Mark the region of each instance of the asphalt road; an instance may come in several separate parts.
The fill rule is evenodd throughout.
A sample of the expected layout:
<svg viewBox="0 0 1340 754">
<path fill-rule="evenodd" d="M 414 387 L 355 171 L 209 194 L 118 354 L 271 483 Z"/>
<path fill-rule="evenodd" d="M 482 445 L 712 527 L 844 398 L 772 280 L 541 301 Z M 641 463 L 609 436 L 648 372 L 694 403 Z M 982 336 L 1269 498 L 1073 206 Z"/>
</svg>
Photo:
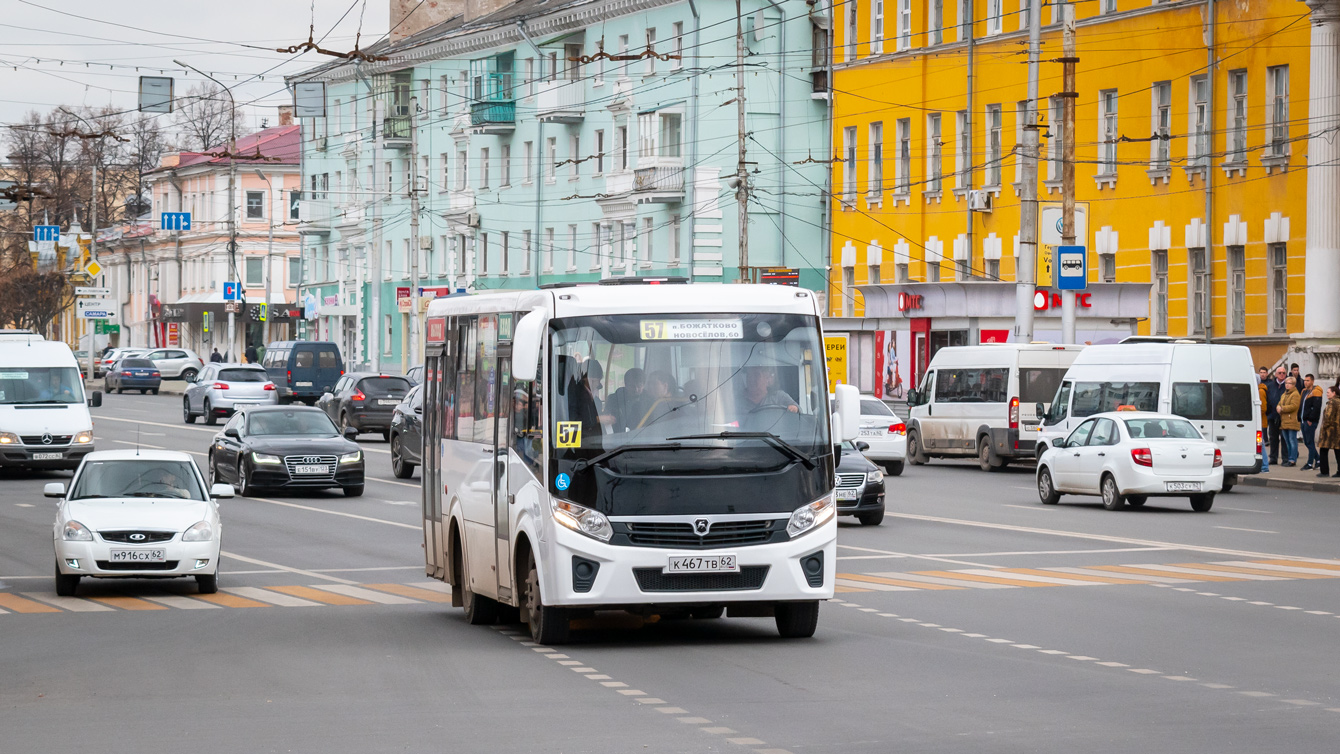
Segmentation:
<svg viewBox="0 0 1340 754">
<path fill-rule="evenodd" d="M 548 752 L 1331 752 L 1340 738 L 1340 689 L 1333 652 L 1340 629 L 1340 500 L 1331 494 L 1239 487 L 1203 515 L 1176 499 L 1118 513 L 1073 497 L 1054 507 L 1039 505 L 1028 468 L 987 475 L 970 463 L 933 463 L 889 480 L 891 514 L 879 528 L 841 527 L 839 595 L 823 611 L 813 640 L 779 641 L 770 619 L 649 622 L 614 615 L 586 625 L 565 648 L 533 647 L 519 626 L 471 627 L 422 574 L 417 484 L 395 480 L 381 437 L 366 436 L 370 476 L 364 498 L 346 499 L 338 491 L 225 501 L 222 593 L 210 602 L 196 597 L 193 582 L 84 581 L 74 602 L 53 595 L 50 534 L 54 504 L 40 496 L 42 484 L 67 474 L 0 474 L 0 722 L 0 751 L 17 753 L 62 751 L 329 752 L 543 751 Z M 94 412 L 98 448 L 156 447 L 192 451 L 202 463 L 213 428 L 182 425 L 176 396 L 115 396 Z"/>
</svg>

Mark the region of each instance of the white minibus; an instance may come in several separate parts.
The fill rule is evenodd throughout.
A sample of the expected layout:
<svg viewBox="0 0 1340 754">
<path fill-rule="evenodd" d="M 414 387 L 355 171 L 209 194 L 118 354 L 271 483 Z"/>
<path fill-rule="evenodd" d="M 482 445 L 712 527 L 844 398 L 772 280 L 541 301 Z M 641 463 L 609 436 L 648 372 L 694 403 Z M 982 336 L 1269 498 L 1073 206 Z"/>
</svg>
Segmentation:
<svg viewBox="0 0 1340 754">
<path fill-rule="evenodd" d="M 36 469 L 76 469 L 84 456 L 94 449 L 92 426 L 88 405 L 101 406 L 102 393 L 95 391 L 87 402 L 79 367 L 69 346 L 61 341 L 30 340 L 0 340 L 0 466 Z"/>
</svg>

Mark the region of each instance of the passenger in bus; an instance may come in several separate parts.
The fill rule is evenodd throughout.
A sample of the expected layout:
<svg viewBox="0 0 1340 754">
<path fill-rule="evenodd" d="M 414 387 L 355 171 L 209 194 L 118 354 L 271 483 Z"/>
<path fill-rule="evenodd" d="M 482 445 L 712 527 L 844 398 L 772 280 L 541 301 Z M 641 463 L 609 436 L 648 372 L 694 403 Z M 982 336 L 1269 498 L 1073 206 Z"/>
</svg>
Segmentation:
<svg viewBox="0 0 1340 754">
<path fill-rule="evenodd" d="M 791 413 L 798 413 L 798 407 L 794 399 L 783 391 L 774 388 L 776 377 L 775 371 L 770 367 L 746 367 L 745 371 L 745 386 L 739 397 L 742 409 L 747 414 L 769 407 L 783 407 Z"/>
<path fill-rule="evenodd" d="M 647 379 L 647 389 L 646 393 L 650 401 L 646 409 L 636 422 L 635 428 L 641 428 L 654 423 L 677 405 L 681 405 L 682 401 L 674 395 L 673 377 L 664 371 L 656 371 L 651 373 Z"/>
<path fill-rule="evenodd" d="M 614 417 L 613 432 L 625 432 L 634 427 L 647 411 L 652 400 L 645 391 L 646 377 L 642 369 L 634 367 L 627 370 L 624 375 L 624 385 L 606 400 L 605 412 Z"/>
<path fill-rule="evenodd" d="M 567 391 L 569 420 L 582 422 L 582 448 L 600 448 L 602 443 L 603 426 L 614 424 L 614 417 L 602 411 L 602 404 L 599 393 L 603 380 L 603 369 L 596 359 L 586 359 L 578 369 L 579 375 Z"/>
</svg>

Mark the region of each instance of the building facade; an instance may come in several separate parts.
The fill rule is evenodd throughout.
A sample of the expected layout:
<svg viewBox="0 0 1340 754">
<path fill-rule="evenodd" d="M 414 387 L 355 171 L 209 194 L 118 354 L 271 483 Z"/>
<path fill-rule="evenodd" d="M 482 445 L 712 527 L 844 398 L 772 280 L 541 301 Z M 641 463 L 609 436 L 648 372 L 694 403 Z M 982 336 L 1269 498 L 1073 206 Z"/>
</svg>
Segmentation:
<svg viewBox="0 0 1340 754">
<path fill-rule="evenodd" d="M 290 79 L 326 83 L 326 118 L 313 120 L 303 144 L 304 196 L 302 202 L 304 337 L 337 340 L 350 362 L 399 369 L 409 365 L 407 291 L 417 285 L 426 296 L 591 281 L 609 277 L 678 275 L 713 283 L 755 276 L 760 268 L 794 268 L 806 287 L 822 288 L 827 277 L 823 201 L 827 171 L 826 17 L 802 0 L 748 0 L 744 3 L 746 164 L 750 185 L 748 261 L 739 259 L 738 205 L 731 179 L 738 173 L 740 132 L 736 107 L 736 16 L 733 3 L 672 0 L 554 0 L 550 2 L 463 0 L 426 5 L 391 0 L 392 39 L 368 51 L 388 60 L 334 63 Z M 411 189 L 420 206 L 417 238 L 411 232 Z"/>
</svg>

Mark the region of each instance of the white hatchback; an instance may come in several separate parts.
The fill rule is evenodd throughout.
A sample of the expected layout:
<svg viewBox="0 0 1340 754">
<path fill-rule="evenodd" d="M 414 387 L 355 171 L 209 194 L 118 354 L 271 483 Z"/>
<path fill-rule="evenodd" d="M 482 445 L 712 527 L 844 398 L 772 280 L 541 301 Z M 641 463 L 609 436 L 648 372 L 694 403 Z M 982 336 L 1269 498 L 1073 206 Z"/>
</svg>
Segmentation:
<svg viewBox="0 0 1340 754">
<path fill-rule="evenodd" d="M 905 422 L 901 419 L 881 400 L 871 395 L 862 395 L 860 401 L 860 435 L 858 439 L 870 447 L 862 452 L 867 458 L 884 468 L 888 475 L 897 476 L 901 474 L 905 465 L 907 439 Z"/>
<path fill-rule="evenodd" d="M 221 530 L 217 499 L 233 497 L 233 487 L 221 484 L 209 488 L 193 460 L 187 453 L 158 450 L 120 450 L 89 453 L 75 472 L 68 492 L 61 482 L 46 484 L 44 495 L 61 499 L 53 528 L 56 591 L 59 596 L 73 596 L 82 578 L 194 577 L 201 593 L 217 593 Z"/>
<path fill-rule="evenodd" d="M 1057 504 L 1062 494 L 1098 495 L 1107 510 L 1119 510 L 1128 504 L 1138 507 L 1154 496 L 1189 497 L 1193 511 L 1204 512 L 1211 509 L 1216 493 L 1222 489 L 1224 480 L 1222 453 L 1213 442 L 1205 439 L 1191 422 L 1179 416 L 1147 412 L 1110 412 L 1090 416 L 1065 438 L 1057 441 L 1039 459 L 1036 474 L 1037 491 L 1043 504 Z"/>
</svg>

